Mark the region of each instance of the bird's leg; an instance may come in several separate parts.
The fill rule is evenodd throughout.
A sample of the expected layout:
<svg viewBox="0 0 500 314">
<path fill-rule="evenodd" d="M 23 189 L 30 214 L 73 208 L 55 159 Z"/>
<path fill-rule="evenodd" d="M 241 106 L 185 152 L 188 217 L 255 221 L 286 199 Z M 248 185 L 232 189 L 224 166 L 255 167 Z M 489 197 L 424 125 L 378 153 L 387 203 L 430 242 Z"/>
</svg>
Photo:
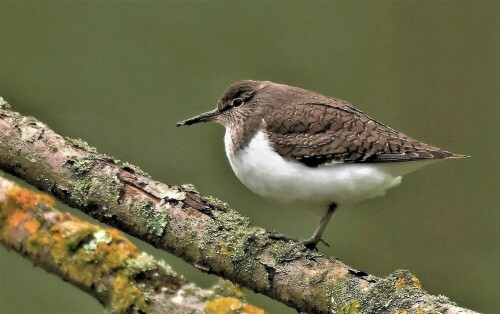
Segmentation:
<svg viewBox="0 0 500 314">
<path fill-rule="evenodd" d="M 335 203 L 331 203 L 333 204 L 330 204 L 328 210 L 324 216 L 322 217 L 318 226 L 310 239 L 302 241 L 301 244 L 302 244 L 307 248 L 312 250 L 316 248 L 317 244 L 321 241 L 327 245 L 328 247 L 328 244 L 321 239 L 322 234 L 327 225 L 335 211 L 337 206 Z"/>
</svg>

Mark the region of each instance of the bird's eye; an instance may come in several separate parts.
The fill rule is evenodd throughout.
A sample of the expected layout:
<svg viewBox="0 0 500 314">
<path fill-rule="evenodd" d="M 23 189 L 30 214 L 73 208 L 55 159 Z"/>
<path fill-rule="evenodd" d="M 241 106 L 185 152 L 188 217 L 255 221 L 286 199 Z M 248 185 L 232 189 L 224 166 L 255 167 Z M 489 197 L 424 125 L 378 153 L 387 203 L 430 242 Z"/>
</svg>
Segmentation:
<svg viewBox="0 0 500 314">
<path fill-rule="evenodd" d="M 234 107 L 238 107 L 242 105 L 244 103 L 243 99 L 239 98 L 235 98 L 232 102 L 232 106 Z"/>
</svg>

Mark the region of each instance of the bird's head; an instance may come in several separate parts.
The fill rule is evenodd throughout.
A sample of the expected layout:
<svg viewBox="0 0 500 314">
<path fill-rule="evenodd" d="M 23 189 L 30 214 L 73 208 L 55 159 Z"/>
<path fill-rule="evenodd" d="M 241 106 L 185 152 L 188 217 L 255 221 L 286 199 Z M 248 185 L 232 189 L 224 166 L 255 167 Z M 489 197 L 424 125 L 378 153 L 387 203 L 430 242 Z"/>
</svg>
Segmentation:
<svg viewBox="0 0 500 314">
<path fill-rule="evenodd" d="M 215 121 L 227 126 L 231 124 L 234 121 L 245 118 L 250 112 L 254 111 L 257 103 L 257 95 L 261 89 L 265 86 L 265 83 L 260 81 L 243 80 L 235 83 L 228 88 L 219 100 L 215 109 L 177 123 L 177 126 L 191 125 L 202 122 Z"/>
</svg>

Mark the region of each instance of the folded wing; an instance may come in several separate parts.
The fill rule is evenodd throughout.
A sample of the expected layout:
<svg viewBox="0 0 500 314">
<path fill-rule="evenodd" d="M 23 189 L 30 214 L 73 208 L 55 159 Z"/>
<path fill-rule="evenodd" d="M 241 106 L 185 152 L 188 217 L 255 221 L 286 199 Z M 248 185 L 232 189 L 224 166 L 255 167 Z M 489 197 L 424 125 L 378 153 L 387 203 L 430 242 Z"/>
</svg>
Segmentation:
<svg viewBox="0 0 500 314">
<path fill-rule="evenodd" d="M 331 101 L 323 103 L 309 103 L 285 105 L 278 108 L 274 108 L 265 116 L 266 130 L 269 138 L 276 152 L 286 159 L 295 160 L 307 166 L 314 167 L 328 163 L 375 163 L 412 161 L 430 159 L 456 158 L 465 156 L 455 154 L 418 141 L 392 129 L 373 119 L 341 100 L 331 99 Z"/>
</svg>

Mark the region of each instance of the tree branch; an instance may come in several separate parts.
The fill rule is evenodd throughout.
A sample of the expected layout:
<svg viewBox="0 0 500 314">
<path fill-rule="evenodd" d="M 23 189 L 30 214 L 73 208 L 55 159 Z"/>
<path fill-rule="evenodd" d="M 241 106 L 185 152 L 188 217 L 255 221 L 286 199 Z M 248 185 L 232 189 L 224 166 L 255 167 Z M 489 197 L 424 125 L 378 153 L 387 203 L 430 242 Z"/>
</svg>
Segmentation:
<svg viewBox="0 0 500 314">
<path fill-rule="evenodd" d="M 171 253 L 183 259 L 205 272 L 215 274 L 270 297 L 301 311 L 313 313 L 404 313 L 476 313 L 459 307 L 446 297 L 429 295 L 421 288 L 419 280 L 408 271 L 398 270 L 383 279 L 350 268 L 337 259 L 296 247 L 292 248 L 293 242 L 274 238 L 264 229 L 252 226 L 247 218 L 241 216 L 222 202 L 214 198 L 201 196 L 191 185 L 177 187 L 155 181 L 138 169 L 98 153 L 83 141 L 64 138 L 51 130 L 44 124 L 31 117 L 24 117 L 10 110 L 6 102 L 0 109 L 0 168 L 21 178 L 40 189 L 51 193 L 70 206 L 78 208 L 99 220 Z"/>
<path fill-rule="evenodd" d="M 46 195 L 22 188 L 0 176 L 0 243 L 32 260 L 35 264 L 69 282 L 92 295 L 112 313 L 220 313 L 220 309 L 229 305 L 248 313 L 263 314 L 264 311 L 246 303 L 242 299 L 243 295 L 237 287 L 229 283 L 218 286 L 217 291 L 200 289 L 175 273 L 165 262 L 155 260 L 153 256 L 141 252 L 116 229 L 104 229 L 81 220 L 69 214 L 55 210 L 53 200 Z"/>
</svg>

